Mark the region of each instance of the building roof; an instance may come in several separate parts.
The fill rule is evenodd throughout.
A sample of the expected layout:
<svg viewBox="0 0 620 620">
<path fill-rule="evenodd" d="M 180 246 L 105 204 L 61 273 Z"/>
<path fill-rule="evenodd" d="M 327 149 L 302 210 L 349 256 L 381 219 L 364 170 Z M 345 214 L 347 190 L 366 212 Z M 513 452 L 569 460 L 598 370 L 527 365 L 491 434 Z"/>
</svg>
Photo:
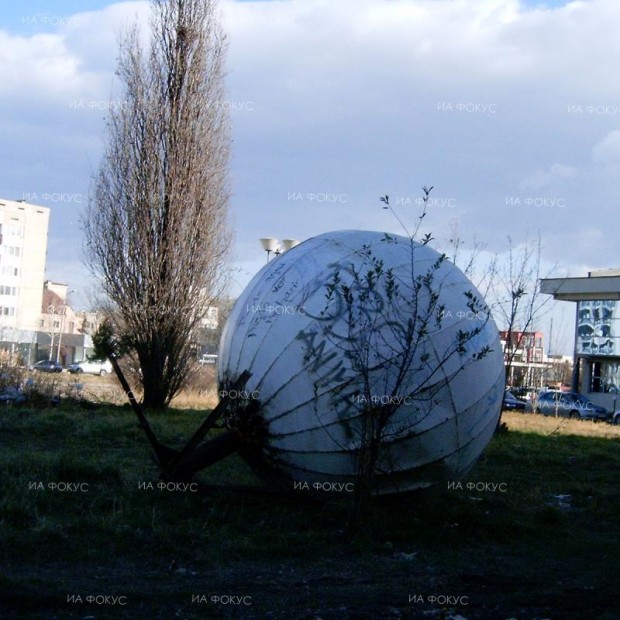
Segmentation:
<svg viewBox="0 0 620 620">
<path fill-rule="evenodd" d="M 593 272 L 589 277 L 540 279 L 540 293 L 551 294 L 556 300 L 579 301 L 620 300 L 620 270 L 608 270 L 614 273 L 618 271 L 618 275 L 601 275 L 606 272 Z"/>
</svg>

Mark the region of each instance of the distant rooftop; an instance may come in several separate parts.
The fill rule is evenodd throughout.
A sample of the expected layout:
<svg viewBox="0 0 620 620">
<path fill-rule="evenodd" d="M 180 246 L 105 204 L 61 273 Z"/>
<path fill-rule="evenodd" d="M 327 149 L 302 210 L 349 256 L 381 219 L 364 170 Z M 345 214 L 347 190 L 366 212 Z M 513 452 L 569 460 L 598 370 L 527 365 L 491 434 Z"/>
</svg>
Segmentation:
<svg viewBox="0 0 620 620">
<path fill-rule="evenodd" d="M 611 268 L 609 269 L 592 271 L 588 273 L 588 277 L 597 277 L 616 276 L 620 276 L 620 268 Z"/>
</svg>

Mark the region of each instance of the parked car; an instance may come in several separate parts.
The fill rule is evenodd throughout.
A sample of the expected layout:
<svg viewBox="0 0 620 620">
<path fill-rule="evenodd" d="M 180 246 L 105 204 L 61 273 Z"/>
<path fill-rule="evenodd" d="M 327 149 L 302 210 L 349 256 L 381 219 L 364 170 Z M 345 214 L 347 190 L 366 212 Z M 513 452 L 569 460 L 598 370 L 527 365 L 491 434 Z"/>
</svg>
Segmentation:
<svg viewBox="0 0 620 620">
<path fill-rule="evenodd" d="M 517 398 L 523 400 L 532 392 L 536 392 L 536 388 L 529 387 L 525 387 L 512 387 L 506 388 Z"/>
<path fill-rule="evenodd" d="M 199 360 L 198 360 L 201 365 L 217 364 L 218 355 L 214 354 L 203 354 Z"/>
<path fill-rule="evenodd" d="M 94 360 L 90 361 L 86 360 L 84 361 L 76 362 L 68 366 L 68 371 L 73 374 L 85 373 L 98 375 L 101 376 L 105 376 L 113 371 L 112 363 L 108 360 Z"/>
<path fill-rule="evenodd" d="M 564 416 L 574 418 L 598 420 L 607 420 L 613 415 L 604 408 L 595 404 L 585 396 L 579 393 L 573 392 L 564 392 L 548 391 L 538 395 L 536 406 L 536 412 L 546 415 L 553 415 Z"/>
<path fill-rule="evenodd" d="M 609 420 L 609 422 L 615 425 L 620 424 L 620 409 L 617 409 L 612 415 Z"/>
<path fill-rule="evenodd" d="M 532 393 L 526 408 L 527 411 L 542 413 L 537 409 L 537 405 L 539 398 L 543 395 L 548 395 L 544 398 L 550 398 L 549 394 L 559 394 L 563 392 L 558 389 L 552 389 L 545 387 L 539 389 Z"/>
<path fill-rule="evenodd" d="M 506 410 L 510 410 L 525 411 L 526 407 L 526 402 L 515 397 L 513 393 L 509 390 L 506 390 L 504 394 L 502 409 Z"/>
<path fill-rule="evenodd" d="M 32 366 L 31 370 L 40 372 L 57 373 L 61 373 L 63 369 L 62 365 L 58 362 L 51 360 L 42 360 L 37 362 Z"/>
</svg>

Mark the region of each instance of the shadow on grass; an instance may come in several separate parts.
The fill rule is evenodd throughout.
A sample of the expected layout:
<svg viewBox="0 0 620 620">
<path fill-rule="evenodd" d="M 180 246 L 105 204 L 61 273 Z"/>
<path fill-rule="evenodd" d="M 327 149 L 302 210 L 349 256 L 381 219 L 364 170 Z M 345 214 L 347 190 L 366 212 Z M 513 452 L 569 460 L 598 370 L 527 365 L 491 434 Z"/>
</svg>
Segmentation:
<svg viewBox="0 0 620 620">
<path fill-rule="evenodd" d="M 105 594 L 132 594 L 131 612 L 117 609 L 118 617 L 139 617 L 144 607 L 152 617 L 172 617 L 182 591 L 185 600 L 192 592 L 192 574 L 207 575 L 217 585 L 250 583 L 257 601 L 262 599 L 252 574 L 265 574 L 265 606 L 277 592 L 283 610 L 290 609 L 293 617 L 304 617 L 306 607 L 318 610 L 333 594 L 320 594 L 320 576 L 325 570 L 339 578 L 352 610 L 358 599 L 374 606 L 387 605 L 388 593 L 437 590 L 466 593 L 474 601 L 463 615 L 472 618 L 523 617 L 553 612 L 587 600 L 590 607 L 579 618 L 603 618 L 615 603 L 602 592 L 614 585 L 620 566 L 618 473 L 620 465 L 619 441 L 613 439 L 555 436 L 513 431 L 496 436 L 466 480 L 428 491 L 375 501 L 357 530 L 346 528 L 350 501 L 341 495 L 326 503 L 311 501 L 298 492 L 289 495 L 261 492 L 259 481 L 240 458 L 235 455 L 201 473 L 193 490 L 173 491 L 159 487 L 158 473 L 130 409 L 118 407 L 97 410 L 3 411 L 0 421 L 0 471 L 3 482 L 0 492 L 0 538 L 4 563 L 0 587 L 12 595 L 11 614 L 27 600 L 37 601 L 32 610 L 53 609 L 70 617 L 84 617 L 85 610 L 60 604 L 69 592 L 90 592 L 94 585 L 106 587 Z M 172 411 L 152 416 L 153 424 L 163 441 L 178 448 L 204 418 L 204 412 Z M 298 606 L 299 591 L 282 592 L 288 574 L 317 587 Z M 49 484 L 81 485 L 79 490 L 53 490 Z M 199 610 L 182 607 L 185 618 L 201 617 Z M 160 595 L 149 603 L 149 592 L 159 583 Z M 401 601 L 394 605 L 407 616 L 411 609 Z M 322 618 L 339 617 L 337 613 L 322 609 Z M 388 584 L 378 570 L 391 576 Z"/>
</svg>

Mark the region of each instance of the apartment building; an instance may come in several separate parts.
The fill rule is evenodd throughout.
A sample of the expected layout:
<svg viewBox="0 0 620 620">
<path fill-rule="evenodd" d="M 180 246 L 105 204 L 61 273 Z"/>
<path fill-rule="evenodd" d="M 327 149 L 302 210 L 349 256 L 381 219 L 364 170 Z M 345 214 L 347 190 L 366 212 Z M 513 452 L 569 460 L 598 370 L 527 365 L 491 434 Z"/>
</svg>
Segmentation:
<svg viewBox="0 0 620 620">
<path fill-rule="evenodd" d="M 24 354 L 36 340 L 36 332 L 39 328 L 47 248 L 47 239 L 50 209 L 20 201 L 0 199 L 0 342 L 10 344 L 9 351 L 13 353 L 18 349 Z"/>
<path fill-rule="evenodd" d="M 500 331 L 500 338 L 503 348 L 506 362 L 510 359 L 510 375 L 507 379 L 508 385 L 542 385 L 548 365 L 544 355 L 543 333 L 536 331 L 531 332 L 517 331 Z"/>
</svg>

